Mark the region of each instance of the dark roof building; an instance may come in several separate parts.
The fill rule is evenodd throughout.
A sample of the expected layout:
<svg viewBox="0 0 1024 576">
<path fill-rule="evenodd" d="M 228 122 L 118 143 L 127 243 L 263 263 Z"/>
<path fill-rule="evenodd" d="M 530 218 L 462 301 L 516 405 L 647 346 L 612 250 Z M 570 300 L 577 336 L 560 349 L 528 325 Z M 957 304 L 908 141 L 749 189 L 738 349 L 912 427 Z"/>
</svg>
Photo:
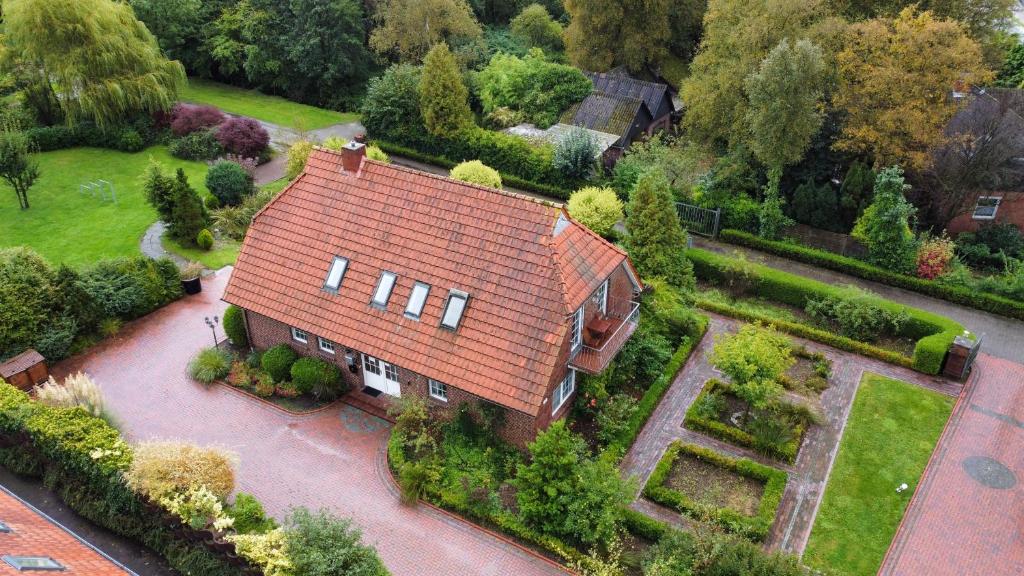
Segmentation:
<svg viewBox="0 0 1024 576">
<path fill-rule="evenodd" d="M 620 73 L 606 73 L 584 72 L 593 83 L 595 92 L 600 92 L 618 98 L 633 98 L 643 100 L 652 116 L 652 121 L 659 121 L 674 112 L 675 108 L 667 85 L 658 83 L 639 80 Z"/>
</svg>

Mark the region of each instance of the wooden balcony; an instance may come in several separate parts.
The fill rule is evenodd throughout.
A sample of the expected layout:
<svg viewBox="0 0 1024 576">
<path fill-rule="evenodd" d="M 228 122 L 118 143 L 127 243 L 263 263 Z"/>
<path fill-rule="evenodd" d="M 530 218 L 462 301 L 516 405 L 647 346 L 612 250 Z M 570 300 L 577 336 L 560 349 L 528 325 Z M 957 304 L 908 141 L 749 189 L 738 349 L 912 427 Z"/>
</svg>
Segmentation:
<svg viewBox="0 0 1024 576">
<path fill-rule="evenodd" d="M 593 319 L 583 330 L 583 342 L 577 349 L 570 360 L 570 367 L 592 374 L 598 374 L 604 370 L 634 332 L 638 324 L 639 303 L 631 300 L 626 300 L 608 297 L 606 316 Z"/>
</svg>

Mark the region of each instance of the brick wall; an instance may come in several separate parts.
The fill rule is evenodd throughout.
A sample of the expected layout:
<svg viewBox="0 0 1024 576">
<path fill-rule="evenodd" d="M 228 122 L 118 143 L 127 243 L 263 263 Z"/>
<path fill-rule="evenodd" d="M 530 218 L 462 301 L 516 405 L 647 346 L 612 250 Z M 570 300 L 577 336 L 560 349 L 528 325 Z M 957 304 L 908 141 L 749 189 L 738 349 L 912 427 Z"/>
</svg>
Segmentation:
<svg viewBox="0 0 1024 576">
<path fill-rule="evenodd" d="M 1002 198 L 994 220 L 974 220 L 972 216 L 977 199 L 976 197 L 970 202 L 966 213 L 957 216 L 948 224 L 947 231 L 954 236 L 963 232 L 973 232 L 986 223 L 993 222 L 999 223 L 1008 222 L 1014 224 L 1024 232 L 1024 192 L 997 192 L 980 194 L 976 196 L 990 196 Z"/>
</svg>

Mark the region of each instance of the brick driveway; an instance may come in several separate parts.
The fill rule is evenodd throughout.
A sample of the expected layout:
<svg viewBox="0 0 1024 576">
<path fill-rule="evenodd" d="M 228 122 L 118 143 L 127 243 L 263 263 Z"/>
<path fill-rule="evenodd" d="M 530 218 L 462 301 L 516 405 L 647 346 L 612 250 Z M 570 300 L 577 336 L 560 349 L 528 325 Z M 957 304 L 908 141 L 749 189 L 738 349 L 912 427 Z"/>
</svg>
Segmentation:
<svg viewBox="0 0 1024 576">
<path fill-rule="evenodd" d="M 401 505 L 386 469 L 385 448 L 388 431 L 386 423 L 349 407 L 335 407 L 313 415 L 291 416 L 223 386 L 205 387 L 192 381 L 185 372 L 186 362 L 197 350 L 212 343 L 212 336 L 202 317 L 222 313 L 226 305 L 219 300 L 230 272 L 229 267 L 204 280 L 203 294 L 183 299 L 125 327 L 119 336 L 54 368 L 56 376 L 83 369 L 101 384 L 107 404 L 130 440 L 168 438 L 220 445 L 239 454 L 237 489 L 257 495 L 272 515 L 281 518 L 290 506 L 325 507 L 352 520 L 363 530 L 364 540 L 375 545 L 388 568 L 396 575 L 554 575 L 566 572 L 461 521 L 422 506 L 414 509 Z"/>
</svg>

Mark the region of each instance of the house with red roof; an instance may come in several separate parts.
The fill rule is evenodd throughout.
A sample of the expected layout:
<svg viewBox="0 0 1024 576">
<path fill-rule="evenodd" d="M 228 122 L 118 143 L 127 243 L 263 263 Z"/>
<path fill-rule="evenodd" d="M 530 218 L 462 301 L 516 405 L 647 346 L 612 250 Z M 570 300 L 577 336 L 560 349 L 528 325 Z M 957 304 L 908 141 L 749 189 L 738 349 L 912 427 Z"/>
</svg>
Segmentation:
<svg viewBox="0 0 1024 576">
<path fill-rule="evenodd" d="M 285 342 L 302 355 L 320 357 L 341 367 L 353 401 L 385 408 L 392 399 L 409 395 L 422 396 L 439 416 L 450 415 L 463 403 L 497 405 L 506 413 L 500 435 L 522 446 L 553 420 L 566 415 L 575 395 L 577 372 L 601 373 L 636 328 L 641 281 L 625 252 L 573 220 L 561 205 L 366 159 L 364 145 L 353 141 L 340 152 L 314 149 L 303 173 L 253 218 L 223 299 L 243 309 L 252 345 L 261 350 Z"/>
</svg>

